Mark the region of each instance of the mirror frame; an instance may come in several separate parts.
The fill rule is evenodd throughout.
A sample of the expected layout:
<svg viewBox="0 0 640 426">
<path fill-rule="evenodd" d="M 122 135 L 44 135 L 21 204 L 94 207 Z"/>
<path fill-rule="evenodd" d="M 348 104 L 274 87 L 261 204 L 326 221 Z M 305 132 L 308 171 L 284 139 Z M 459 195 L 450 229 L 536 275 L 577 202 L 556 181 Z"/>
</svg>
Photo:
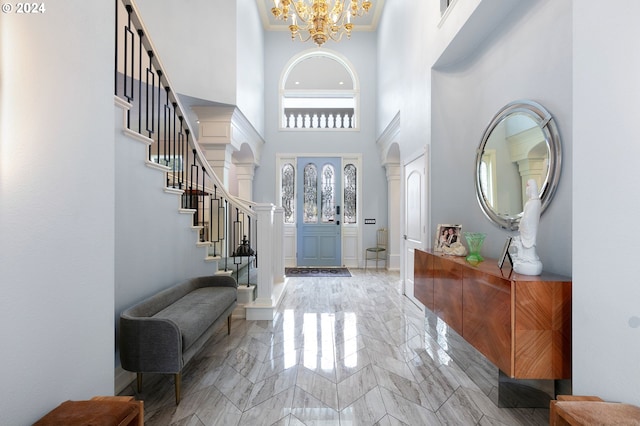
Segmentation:
<svg viewBox="0 0 640 426">
<path fill-rule="evenodd" d="M 481 188 L 480 177 L 481 162 L 485 147 L 490 136 L 497 125 L 513 114 L 524 114 L 531 118 L 540 128 L 549 149 L 549 166 L 547 175 L 539 191 L 541 202 L 541 214 L 545 211 L 552 199 L 557 188 L 561 172 L 562 154 L 561 140 L 554 120 L 550 113 L 541 105 L 531 100 L 518 100 L 508 104 L 498 111 L 487 126 L 484 132 L 476 154 L 475 187 L 477 200 L 480 205 L 482 211 L 491 222 L 503 229 L 514 231 L 518 230 L 522 212 L 514 216 L 507 216 L 496 213 L 489 204 Z"/>
</svg>

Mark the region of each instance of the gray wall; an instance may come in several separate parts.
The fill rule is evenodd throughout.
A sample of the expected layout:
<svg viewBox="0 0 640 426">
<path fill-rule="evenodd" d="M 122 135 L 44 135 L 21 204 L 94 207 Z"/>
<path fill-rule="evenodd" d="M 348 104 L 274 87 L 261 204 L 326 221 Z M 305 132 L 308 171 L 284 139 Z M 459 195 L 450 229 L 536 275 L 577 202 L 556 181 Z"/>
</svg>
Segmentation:
<svg viewBox="0 0 640 426">
<path fill-rule="evenodd" d="M 430 114 L 431 107 L 430 96 L 431 79 L 429 75 L 432 51 L 430 44 L 433 37 L 429 34 L 428 29 L 437 23 L 436 16 L 439 16 L 439 2 L 431 2 L 421 1 L 412 3 L 410 8 L 402 1 L 387 1 L 384 7 L 378 32 L 378 78 L 377 83 L 378 93 L 376 131 L 378 136 L 389 125 L 396 115 L 400 112 L 400 154 L 403 162 L 425 149 L 429 142 L 431 125 Z"/>
<path fill-rule="evenodd" d="M 192 277 L 214 274 L 217 270 L 217 262 L 204 262 L 208 250 L 204 247 L 197 247 L 198 232 L 192 229 L 193 215 L 179 212 L 181 196 L 164 193 L 165 173 L 144 165 L 147 149 L 146 145 L 125 135 L 120 129 L 124 126 L 122 115 L 116 113 L 115 120 L 115 248 L 115 324 L 117 336 L 119 314 L 125 309 L 165 288 Z M 120 365 L 119 352 L 116 344 L 115 366 Z"/>
<path fill-rule="evenodd" d="M 262 29 L 262 23 L 256 9 L 255 0 L 236 0 L 238 9 L 236 30 L 237 38 L 236 87 L 236 104 L 260 135 L 264 134 L 264 59 L 264 33 Z M 222 42 L 227 43 L 223 37 Z M 229 0 L 219 0 L 225 2 Z"/>
<path fill-rule="evenodd" d="M 489 222 L 483 215 L 475 198 L 474 178 L 476 149 L 488 123 L 500 108 L 511 101 L 525 98 L 534 100 L 546 107 L 555 118 L 563 143 L 563 169 L 557 192 L 550 206 L 540 220 L 537 249 L 545 270 L 571 276 L 572 149 L 573 143 L 572 121 L 571 6 L 569 2 L 538 1 L 533 7 L 525 7 L 514 10 L 499 29 L 492 33 L 470 57 L 464 57 L 451 65 L 440 67 L 437 62 L 432 72 L 432 78 L 431 191 L 431 223 L 454 223 L 463 225 L 463 230 L 488 233 L 482 252 L 491 257 L 498 257 L 508 233 Z"/>
<path fill-rule="evenodd" d="M 263 35 L 262 26 L 254 0 L 192 0 L 188 2 L 181 0 L 136 0 L 146 28 L 176 92 L 203 100 L 238 106 L 259 133 L 263 133 Z"/>
<path fill-rule="evenodd" d="M 289 60 L 298 53 L 308 49 L 318 49 L 309 43 L 292 42 L 288 34 L 280 32 L 272 32 L 265 35 L 265 143 L 260 165 L 256 170 L 254 182 L 254 202 L 276 202 L 276 184 L 275 155 L 279 153 L 294 154 L 304 153 L 325 154 L 362 153 L 362 170 L 358 171 L 364 176 L 362 192 L 363 196 L 359 201 L 364 217 L 377 219 L 376 226 L 364 227 L 364 244 L 374 241 L 375 228 L 387 225 L 387 182 L 384 168 L 380 164 L 380 159 L 377 152 L 375 132 L 376 122 L 376 39 L 373 33 L 357 33 L 350 40 L 339 43 L 328 42 L 321 48 L 335 51 L 346 57 L 354 67 L 360 82 L 360 130 L 356 132 L 346 131 L 279 131 L 278 126 L 279 121 L 278 110 L 278 85 L 283 71 Z"/>
<path fill-rule="evenodd" d="M 640 156 L 637 125 L 640 109 L 637 99 L 640 95 L 640 49 L 638 45 L 640 38 L 640 1 L 626 0 L 617 5 L 618 13 L 612 13 L 606 3 L 573 1 L 573 22 L 574 40 L 573 53 L 574 129 L 573 230 L 573 393 L 598 395 L 609 400 L 640 404 L 640 287 L 636 270 L 638 249 L 635 236 L 640 230 L 640 222 L 632 215 L 640 205 L 637 184 L 640 180 L 640 170 L 633 161 Z M 615 242 L 609 243 L 611 233 L 623 234 Z"/>
<path fill-rule="evenodd" d="M 1 424 L 14 426 L 31 424 L 63 401 L 83 399 L 113 393 L 114 335 L 113 322 L 114 300 L 114 249 L 113 22 L 114 2 L 73 1 L 47 3 L 44 15 L 0 14 L 0 301 L 0 374 L 3 384 L 0 412 Z"/>
<path fill-rule="evenodd" d="M 236 29 L 236 3 L 223 0 L 194 0 L 187 2 L 176 0 L 135 0 L 150 37 L 174 87 L 174 91 L 198 98 L 232 104 L 236 103 L 236 40 L 234 36 Z"/>
<path fill-rule="evenodd" d="M 640 112 L 637 99 L 640 57 L 636 42 L 640 37 L 637 21 L 639 3 L 628 0 L 617 6 L 623 13 L 612 13 L 608 5 L 595 2 L 544 0 L 471 0 L 457 3 L 448 18 L 441 22 L 437 2 L 411 17 L 404 12 L 401 2 L 386 2 L 380 33 L 379 105 L 379 129 L 384 129 L 398 110 L 402 113 L 402 154 L 419 147 L 418 134 L 424 133 L 424 143 L 431 143 L 431 227 L 442 221 L 460 221 L 466 229 L 489 233 L 484 253 L 495 257 L 507 234 L 492 226 L 481 214 L 473 195 L 473 152 L 487 123 L 498 108 L 515 99 L 526 97 L 542 102 L 555 117 L 564 143 L 564 169 L 555 199 L 540 221 L 539 250 L 545 269 L 573 276 L 573 393 L 599 395 L 605 399 L 640 404 L 640 366 L 639 362 L 640 286 L 636 283 L 634 234 L 639 224 L 628 216 L 638 204 L 635 194 L 640 171 L 629 160 L 640 155 L 635 126 Z M 406 119 L 405 110 L 422 112 L 434 109 L 421 123 Z M 607 245 L 613 224 L 623 224 L 621 233 L 628 236 Z M 418 28 L 426 28 L 420 37 L 409 38 Z M 406 25 L 396 24 L 403 18 Z"/>
<path fill-rule="evenodd" d="M 382 131 L 399 111 L 401 119 L 400 149 L 403 162 L 428 145 L 430 191 L 427 198 L 428 245 L 432 243 L 436 226 L 440 223 L 460 223 L 464 230 L 488 233 L 483 252 L 487 257 L 497 257 L 508 234 L 489 222 L 482 213 L 476 200 L 474 185 L 475 153 L 485 127 L 496 112 L 508 102 L 522 98 L 537 100 L 547 107 L 557 120 L 564 143 L 564 166 L 561 181 L 553 203 L 542 217 L 538 241 L 540 255 L 546 270 L 564 274 L 571 274 L 571 152 L 572 148 L 571 97 L 571 2 L 534 1 L 475 0 L 467 2 L 457 2 L 446 19 L 441 20 L 438 2 L 419 2 L 412 14 L 399 2 L 386 2 L 378 36 L 379 77 L 378 132 Z"/>
</svg>

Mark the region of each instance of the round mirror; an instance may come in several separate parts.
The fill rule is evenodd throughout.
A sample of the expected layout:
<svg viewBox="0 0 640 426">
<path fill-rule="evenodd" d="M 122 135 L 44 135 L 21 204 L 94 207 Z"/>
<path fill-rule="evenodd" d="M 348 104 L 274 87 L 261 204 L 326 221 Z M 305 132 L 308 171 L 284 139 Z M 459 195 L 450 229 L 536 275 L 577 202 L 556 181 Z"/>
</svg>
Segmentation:
<svg viewBox="0 0 640 426">
<path fill-rule="evenodd" d="M 475 185 L 477 198 L 483 212 L 490 221 L 502 228 L 517 231 L 526 200 L 526 184 L 529 179 L 535 179 L 538 184 L 540 198 L 543 212 L 550 203 L 558 183 L 561 167 L 561 142 L 554 120 L 547 110 L 537 103 L 529 100 L 520 100 L 508 104 L 495 115 L 484 132 L 477 152 Z"/>
</svg>

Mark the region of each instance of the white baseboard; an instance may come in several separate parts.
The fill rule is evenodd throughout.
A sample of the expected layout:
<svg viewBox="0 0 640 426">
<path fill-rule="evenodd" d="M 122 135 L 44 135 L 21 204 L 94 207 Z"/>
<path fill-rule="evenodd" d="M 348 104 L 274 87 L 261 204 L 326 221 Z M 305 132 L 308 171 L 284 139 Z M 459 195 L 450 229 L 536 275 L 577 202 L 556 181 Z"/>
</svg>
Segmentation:
<svg viewBox="0 0 640 426">
<path fill-rule="evenodd" d="M 288 278 L 285 278 L 283 282 L 273 283 L 271 300 L 267 303 L 263 303 L 260 299 L 256 299 L 256 301 L 245 305 L 246 312 L 245 314 L 247 320 L 273 320 L 278 306 L 284 294 L 284 291 L 288 283 Z"/>
<path fill-rule="evenodd" d="M 394 271 L 396 271 L 400 270 L 401 263 L 401 259 L 399 254 L 393 254 L 389 255 L 389 265 L 388 269 Z"/>
</svg>

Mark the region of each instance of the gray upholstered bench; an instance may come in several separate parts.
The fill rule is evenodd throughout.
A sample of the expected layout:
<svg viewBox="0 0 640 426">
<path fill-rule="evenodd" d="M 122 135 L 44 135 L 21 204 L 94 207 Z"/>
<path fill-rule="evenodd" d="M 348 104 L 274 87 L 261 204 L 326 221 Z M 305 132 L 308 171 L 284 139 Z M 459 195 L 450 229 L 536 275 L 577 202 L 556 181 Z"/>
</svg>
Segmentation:
<svg viewBox="0 0 640 426">
<path fill-rule="evenodd" d="M 125 310 L 120 317 L 120 327 L 119 342 L 121 364 L 123 369 L 137 373 L 137 382 L 138 392 L 142 392 L 142 373 L 171 373 L 175 375 L 175 387 L 176 405 L 180 400 L 181 373 L 183 368 L 202 348 L 206 342 L 226 319 L 229 335 L 231 315 L 237 304 L 237 284 L 234 278 L 226 276 L 205 276 L 191 279 L 164 290 Z"/>
</svg>

